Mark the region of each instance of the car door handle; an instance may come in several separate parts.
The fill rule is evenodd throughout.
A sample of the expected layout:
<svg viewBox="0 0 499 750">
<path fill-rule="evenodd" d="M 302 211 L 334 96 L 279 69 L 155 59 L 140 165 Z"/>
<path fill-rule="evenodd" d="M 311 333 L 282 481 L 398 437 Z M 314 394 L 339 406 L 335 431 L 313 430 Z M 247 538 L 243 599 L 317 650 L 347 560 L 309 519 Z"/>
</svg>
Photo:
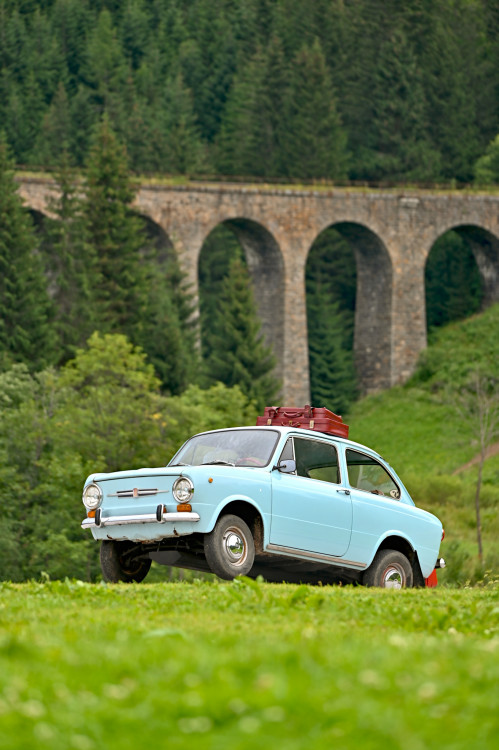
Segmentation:
<svg viewBox="0 0 499 750">
<path fill-rule="evenodd" d="M 339 493 L 341 493 L 346 495 L 350 495 L 350 491 L 351 490 L 342 488 L 335 490 Z"/>
</svg>

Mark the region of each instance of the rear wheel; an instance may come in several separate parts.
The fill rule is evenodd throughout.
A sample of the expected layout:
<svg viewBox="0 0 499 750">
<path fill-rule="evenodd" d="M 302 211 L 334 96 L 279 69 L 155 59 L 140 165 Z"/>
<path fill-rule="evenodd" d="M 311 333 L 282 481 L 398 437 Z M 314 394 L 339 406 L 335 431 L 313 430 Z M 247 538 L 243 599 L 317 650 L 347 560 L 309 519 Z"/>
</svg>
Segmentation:
<svg viewBox="0 0 499 750">
<path fill-rule="evenodd" d="M 403 553 L 393 550 L 386 549 L 378 551 L 371 565 L 364 574 L 363 579 L 364 585 L 373 587 L 392 588 L 399 589 L 413 586 L 413 572 L 411 564 L 407 557 Z"/>
<path fill-rule="evenodd" d="M 224 579 L 230 580 L 240 575 L 246 575 L 252 568 L 255 555 L 255 547 L 252 534 L 247 524 L 240 517 L 233 515 L 227 515 L 219 518 L 212 532 L 205 535 L 204 544 L 205 557 L 212 572 Z"/>
<path fill-rule="evenodd" d="M 103 577 L 106 582 L 113 583 L 124 582 L 128 583 L 135 582 L 141 582 L 146 576 L 151 566 L 151 560 L 140 556 L 140 549 L 138 545 L 132 542 L 126 541 L 102 540 L 100 550 L 100 560 Z"/>
</svg>

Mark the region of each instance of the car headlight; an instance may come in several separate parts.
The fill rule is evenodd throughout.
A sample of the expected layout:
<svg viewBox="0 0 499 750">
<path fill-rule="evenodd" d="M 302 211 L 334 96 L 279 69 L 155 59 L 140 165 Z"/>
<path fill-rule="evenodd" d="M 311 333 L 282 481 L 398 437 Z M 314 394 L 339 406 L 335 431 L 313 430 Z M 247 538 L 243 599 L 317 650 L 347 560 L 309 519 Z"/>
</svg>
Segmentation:
<svg viewBox="0 0 499 750">
<path fill-rule="evenodd" d="M 194 491 L 194 486 L 191 480 L 185 477 L 179 477 L 174 483 L 172 488 L 172 492 L 175 499 L 178 503 L 184 503 L 188 501 Z"/>
<path fill-rule="evenodd" d="M 100 504 L 102 500 L 103 494 L 101 488 L 97 484 L 91 483 L 84 488 L 82 499 L 84 505 L 90 510 L 96 509 Z"/>
</svg>

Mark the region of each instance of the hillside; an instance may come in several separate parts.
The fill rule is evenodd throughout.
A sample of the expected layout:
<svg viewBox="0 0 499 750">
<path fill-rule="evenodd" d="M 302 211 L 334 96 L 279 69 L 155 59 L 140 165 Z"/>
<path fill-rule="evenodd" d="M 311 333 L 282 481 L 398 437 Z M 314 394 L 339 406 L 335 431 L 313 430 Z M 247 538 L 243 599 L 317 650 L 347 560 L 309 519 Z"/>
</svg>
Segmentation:
<svg viewBox="0 0 499 750">
<path fill-rule="evenodd" d="M 351 438 L 376 448 L 393 466 L 400 475 L 417 504 L 437 514 L 444 523 L 447 538 L 441 550 L 449 562 L 449 569 L 440 575 L 442 580 L 459 581 L 474 575 L 477 562 L 474 496 L 478 464 L 465 465 L 475 458 L 479 448 L 476 435 L 469 421 L 462 417 L 456 407 L 456 393 L 466 382 L 471 372 L 478 367 L 499 380 L 499 305 L 495 305 L 484 312 L 465 321 L 444 327 L 431 337 L 428 349 L 422 354 L 417 371 L 407 384 L 361 400 L 354 405 L 348 417 Z M 497 538 L 499 531 L 499 456 L 496 452 L 486 460 L 481 498 L 486 568 L 497 570 L 499 566 Z"/>
</svg>

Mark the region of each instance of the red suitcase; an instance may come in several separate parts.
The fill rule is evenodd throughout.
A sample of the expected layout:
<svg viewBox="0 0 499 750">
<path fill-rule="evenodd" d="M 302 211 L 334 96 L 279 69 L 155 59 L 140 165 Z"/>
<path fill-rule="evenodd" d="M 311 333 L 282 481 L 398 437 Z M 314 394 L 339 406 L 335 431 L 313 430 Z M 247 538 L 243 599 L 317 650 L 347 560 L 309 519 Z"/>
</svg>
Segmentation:
<svg viewBox="0 0 499 750">
<path fill-rule="evenodd" d="M 302 408 L 290 407 L 281 407 L 275 406 L 269 407 L 265 407 L 264 415 L 257 418 L 257 426 L 287 426 L 305 428 L 341 437 L 348 438 L 349 426 L 343 422 L 342 417 L 323 407 L 312 407 L 308 405 Z"/>
</svg>

